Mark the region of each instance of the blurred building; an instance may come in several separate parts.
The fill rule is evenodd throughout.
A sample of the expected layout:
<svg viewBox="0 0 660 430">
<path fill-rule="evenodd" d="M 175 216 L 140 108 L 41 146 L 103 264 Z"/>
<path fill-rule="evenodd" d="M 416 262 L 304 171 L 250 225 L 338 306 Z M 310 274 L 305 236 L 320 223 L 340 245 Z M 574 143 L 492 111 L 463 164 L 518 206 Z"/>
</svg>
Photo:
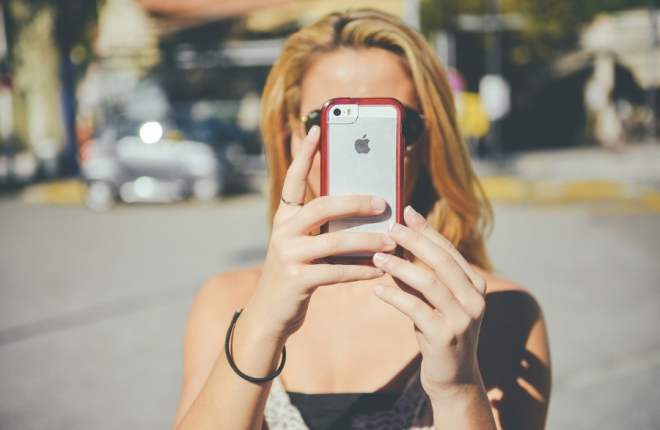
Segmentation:
<svg viewBox="0 0 660 430">
<path fill-rule="evenodd" d="M 600 142 L 609 146 L 615 146 L 625 139 L 640 138 L 640 131 L 646 128 L 651 136 L 656 136 L 655 112 L 644 104 L 649 101 L 651 106 L 657 105 L 655 89 L 660 86 L 660 11 L 638 10 L 599 17 L 585 29 L 581 39 L 582 52 L 593 66 L 593 73 L 585 87 L 585 104 L 593 125 L 594 133 Z M 642 91 L 647 95 L 647 100 L 643 98 Z"/>
<path fill-rule="evenodd" d="M 98 3 L 98 18 L 82 23 L 90 42 L 64 45 L 54 35 L 70 10 L 58 10 L 54 4 L 10 0 L 0 4 L 0 183 L 11 168 L 13 177 L 28 177 L 38 171 L 50 176 L 57 173 L 57 163 L 63 148 L 89 142 L 118 117 L 134 122 L 163 121 L 179 124 L 182 137 L 210 144 L 224 163 L 233 164 L 261 151 L 258 129 L 261 90 L 288 34 L 332 11 L 351 8 L 376 8 L 401 17 L 413 27 L 419 27 L 419 0 L 133 0 L 106 0 Z M 640 10 L 599 17 L 585 29 L 578 45 L 554 63 L 515 68 L 505 60 L 501 71 L 511 85 L 511 112 L 503 121 L 503 151 L 575 146 L 595 141 L 612 146 L 649 137 L 658 126 L 651 106 L 658 103 L 653 91 L 660 83 L 659 15 Z M 456 96 L 460 126 L 474 145 L 488 132 L 488 120 L 476 90 L 486 70 L 484 28 L 460 29 L 450 39 L 431 35 L 431 41 L 448 68 Z M 504 42 L 504 57 L 524 57 L 525 52 Z M 77 104 L 66 101 L 66 87 L 74 87 Z M 508 15 L 520 29 L 527 22 L 523 15 Z M 72 134 L 68 123 L 70 114 L 76 115 Z M 2 26 L 9 21 L 13 30 Z"/>
<path fill-rule="evenodd" d="M 583 29 L 579 42 L 575 49 L 552 63 L 523 78 L 517 89 L 514 108 L 505 125 L 505 142 L 509 151 L 577 146 L 595 144 L 611 147 L 657 138 L 658 128 L 654 106 L 658 106 L 658 94 L 655 90 L 660 86 L 660 29 L 660 13 L 653 14 L 648 10 L 634 10 L 608 15 L 601 15 Z"/>
<path fill-rule="evenodd" d="M 114 198 L 134 202 L 139 197 L 147 201 L 172 201 L 194 192 L 199 178 L 189 175 L 182 183 L 194 184 L 188 187 L 175 179 L 173 163 L 168 167 L 154 159 L 148 169 L 147 153 L 163 159 L 170 159 L 169 149 L 193 142 L 209 145 L 220 164 L 218 173 L 203 179 L 217 181 L 212 188 L 222 190 L 265 173 L 259 129 L 260 98 L 268 73 L 276 60 L 288 35 L 334 10 L 365 7 L 380 9 L 405 18 L 413 25 L 418 26 L 419 2 L 414 0 L 297 0 L 274 0 L 226 1 L 196 0 L 189 2 L 138 0 L 106 0 L 99 11 L 98 32 L 94 44 L 94 60 L 78 86 L 78 136 L 82 143 L 81 158 L 83 178 L 88 186 L 86 199 L 98 210 L 108 210 Z M 140 125 L 157 123 L 164 131 L 161 141 L 167 146 L 142 140 Z M 157 195 L 140 188 L 148 180 L 154 190 L 163 189 Z M 129 140 L 134 150 L 114 151 L 113 147 L 126 149 Z M 158 144 L 163 151 L 156 154 Z"/>
</svg>

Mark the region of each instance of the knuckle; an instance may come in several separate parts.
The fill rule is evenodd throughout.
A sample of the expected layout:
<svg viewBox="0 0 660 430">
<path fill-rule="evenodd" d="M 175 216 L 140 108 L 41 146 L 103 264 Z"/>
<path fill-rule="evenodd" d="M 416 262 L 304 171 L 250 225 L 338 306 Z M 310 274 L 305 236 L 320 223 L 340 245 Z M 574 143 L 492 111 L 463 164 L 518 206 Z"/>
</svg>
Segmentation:
<svg viewBox="0 0 660 430">
<path fill-rule="evenodd" d="M 280 207 L 276 212 L 273 219 L 273 229 L 275 229 L 282 224 L 285 220 L 286 219 Z M 280 203 L 281 206 L 284 203 Z"/>
<path fill-rule="evenodd" d="M 332 269 L 333 277 L 339 282 L 345 280 L 347 275 L 345 266 L 340 265 L 333 265 L 331 271 Z"/>
<path fill-rule="evenodd" d="M 425 304 L 419 299 L 411 296 L 408 301 L 409 302 L 408 307 L 412 313 L 417 313 L 422 312 L 427 305 Z"/>
<path fill-rule="evenodd" d="M 364 279 L 371 278 L 373 273 L 373 268 L 372 268 L 368 266 L 364 266 L 360 265 L 359 267 L 358 265 L 358 276 L 362 279 Z"/>
<path fill-rule="evenodd" d="M 296 265 L 291 267 L 290 272 L 291 275 L 294 279 L 301 278 L 305 275 L 304 274 L 301 266 Z"/>
<path fill-rule="evenodd" d="M 456 327 L 459 335 L 467 332 L 471 326 L 473 322 L 472 318 L 468 315 L 466 314 L 462 314 L 458 319 L 456 322 Z"/>
<path fill-rule="evenodd" d="M 357 195 L 350 197 L 351 201 L 351 206 L 357 214 L 358 213 L 365 213 L 369 211 L 370 207 L 367 207 L 367 204 L 365 204 L 365 200 L 361 196 Z"/>
<path fill-rule="evenodd" d="M 286 276 L 290 279 L 300 279 L 302 275 L 302 271 L 301 268 L 295 265 L 288 265 L 286 269 L 285 268 Z"/>
<path fill-rule="evenodd" d="M 279 247 L 278 252 L 279 255 L 281 260 L 287 262 L 291 262 L 295 260 L 295 253 L 293 249 L 288 249 L 284 247 Z"/>
<path fill-rule="evenodd" d="M 443 251 L 439 252 L 438 259 L 441 264 L 451 267 L 455 264 L 457 264 L 452 255 L 448 252 L 443 250 Z"/>
<path fill-rule="evenodd" d="M 337 234 L 330 233 L 325 235 L 325 240 L 327 248 L 331 251 L 337 250 L 341 245 L 341 241 L 342 242 L 340 238 Z"/>
<path fill-rule="evenodd" d="M 487 284 L 485 280 L 480 276 L 476 275 L 474 283 L 475 287 L 480 294 L 483 295 L 486 293 L 487 289 Z"/>
<path fill-rule="evenodd" d="M 276 254 L 281 255 L 282 253 L 283 248 L 281 245 L 281 240 L 279 240 L 279 235 L 278 235 L 274 233 L 271 236 L 271 240 L 269 246 L 269 248 L 273 250 Z"/>
<path fill-rule="evenodd" d="M 429 290 L 432 291 L 438 290 L 441 286 L 438 277 L 434 275 L 436 274 L 429 272 L 425 275 L 426 277 L 426 283 Z"/>
<path fill-rule="evenodd" d="M 448 239 L 444 236 L 441 235 L 439 239 L 439 246 L 440 246 L 448 252 L 453 251 L 455 248 L 454 244 Z"/>
<path fill-rule="evenodd" d="M 366 235 L 367 237 L 367 244 L 369 247 L 369 249 L 376 249 L 380 248 L 383 244 L 383 238 L 381 234 L 374 234 L 373 233 Z"/>
<path fill-rule="evenodd" d="M 478 295 L 474 300 L 473 307 L 474 311 L 474 315 L 478 318 L 482 317 L 486 309 L 486 302 L 484 298 L 485 297 Z"/>
<path fill-rule="evenodd" d="M 421 234 L 414 230 L 409 228 L 408 228 L 404 230 L 404 235 L 408 237 L 408 241 L 409 240 L 413 242 L 417 242 L 421 237 Z"/>
<path fill-rule="evenodd" d="M 302 208 L 302 211 L 306 209 L 314 213 L 326 213 L 330 207 L 331 204 L 329 200 L 328 196 L 324 196 L 316 198 Z"/>
</svg>

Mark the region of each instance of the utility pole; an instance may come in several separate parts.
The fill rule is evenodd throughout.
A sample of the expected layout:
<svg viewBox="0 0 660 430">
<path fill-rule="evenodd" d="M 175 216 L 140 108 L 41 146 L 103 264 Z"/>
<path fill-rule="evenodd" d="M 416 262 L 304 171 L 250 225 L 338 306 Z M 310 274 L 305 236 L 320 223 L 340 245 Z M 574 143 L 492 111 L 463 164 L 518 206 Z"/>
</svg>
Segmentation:
<svg viewBox="0 0 660 430">
<path fill-rule="evenodd" d="M 660 38 L 658 32 L 658 16 L 660 13 L 655 7 L 651 6 L 650 11 L 649 9 L 651 23 L 650 28 L 649 63 L 652 71 L 651 76 L 651 82 L 647 94 L 647 104 L 650 110 L 651 116 L 647 132 L 648 140 L 652 143 L 658 142 L 657 129 L 657 87 L 659 83 L 655 77 L 657 74 L 654 69 L 656 63 L 654 57 L 657 53 L 660 45 Z"/>
</svg>

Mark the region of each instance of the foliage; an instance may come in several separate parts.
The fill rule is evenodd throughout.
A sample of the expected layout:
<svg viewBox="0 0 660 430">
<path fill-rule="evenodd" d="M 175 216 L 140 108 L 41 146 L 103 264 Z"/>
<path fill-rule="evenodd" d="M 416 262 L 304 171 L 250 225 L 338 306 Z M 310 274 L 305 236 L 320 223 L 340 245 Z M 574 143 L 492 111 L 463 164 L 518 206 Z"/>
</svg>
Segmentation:
<svg viewBox="0 0 660 430">
<path fill-rule="evenodd" d="M 522 46 L 538 60 L 549 60 L 559 52 L 572 48 L 583 26 L 599 14 L 641 8 L 658 7 L 659 0 L 499 0 L 501 13 L 519 13 L 525 15 L 529 23 L 526 29 L 512 35 L 513 39 Z M 457 31 L 457 17 L 461 14 L 483 15 L 487 13 L 489 0 L 422 0 L 422 29 L 428 33 L 440 30 Z"/>
<path fill-rule="evenodd" d="M 8 5 L 8 18 L 11 22 L 9 26 L 12 34 L 9 34 L 9 42 L 11 47 L 22 28 L 30 24 L 39 14 L 43 9 L 50 9 L 54 15 L 55 23 L 52 36 L 61 53 L 71 55 L 73 61 L 85 65 L 90 60 L 91 46 L 98 17 L 97 1 L 91 0 L 9 0 Z"/>
</svg>

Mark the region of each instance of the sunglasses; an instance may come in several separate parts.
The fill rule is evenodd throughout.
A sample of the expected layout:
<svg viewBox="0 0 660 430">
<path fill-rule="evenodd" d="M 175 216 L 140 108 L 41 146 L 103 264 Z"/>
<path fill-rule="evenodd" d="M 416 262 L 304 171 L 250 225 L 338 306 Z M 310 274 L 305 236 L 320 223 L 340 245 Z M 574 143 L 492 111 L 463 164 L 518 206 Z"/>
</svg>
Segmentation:
<svg viewBox="0 0 660 430">
<path fill-rule="evenodd" d="M 404 106 L 405 117 L 402 123 L 402 133 L 405 139 L 405 145 L 406 149 L 410 148 L 417 143 L 424 130 L 424 116 L 412 108 Z M 314 125 L 319 126 L 321 125 L 321 109 L 317 109 L 302 117 L 301 120 L 304 124 L 306 133 L 308 133 Z"/>
</svg>

